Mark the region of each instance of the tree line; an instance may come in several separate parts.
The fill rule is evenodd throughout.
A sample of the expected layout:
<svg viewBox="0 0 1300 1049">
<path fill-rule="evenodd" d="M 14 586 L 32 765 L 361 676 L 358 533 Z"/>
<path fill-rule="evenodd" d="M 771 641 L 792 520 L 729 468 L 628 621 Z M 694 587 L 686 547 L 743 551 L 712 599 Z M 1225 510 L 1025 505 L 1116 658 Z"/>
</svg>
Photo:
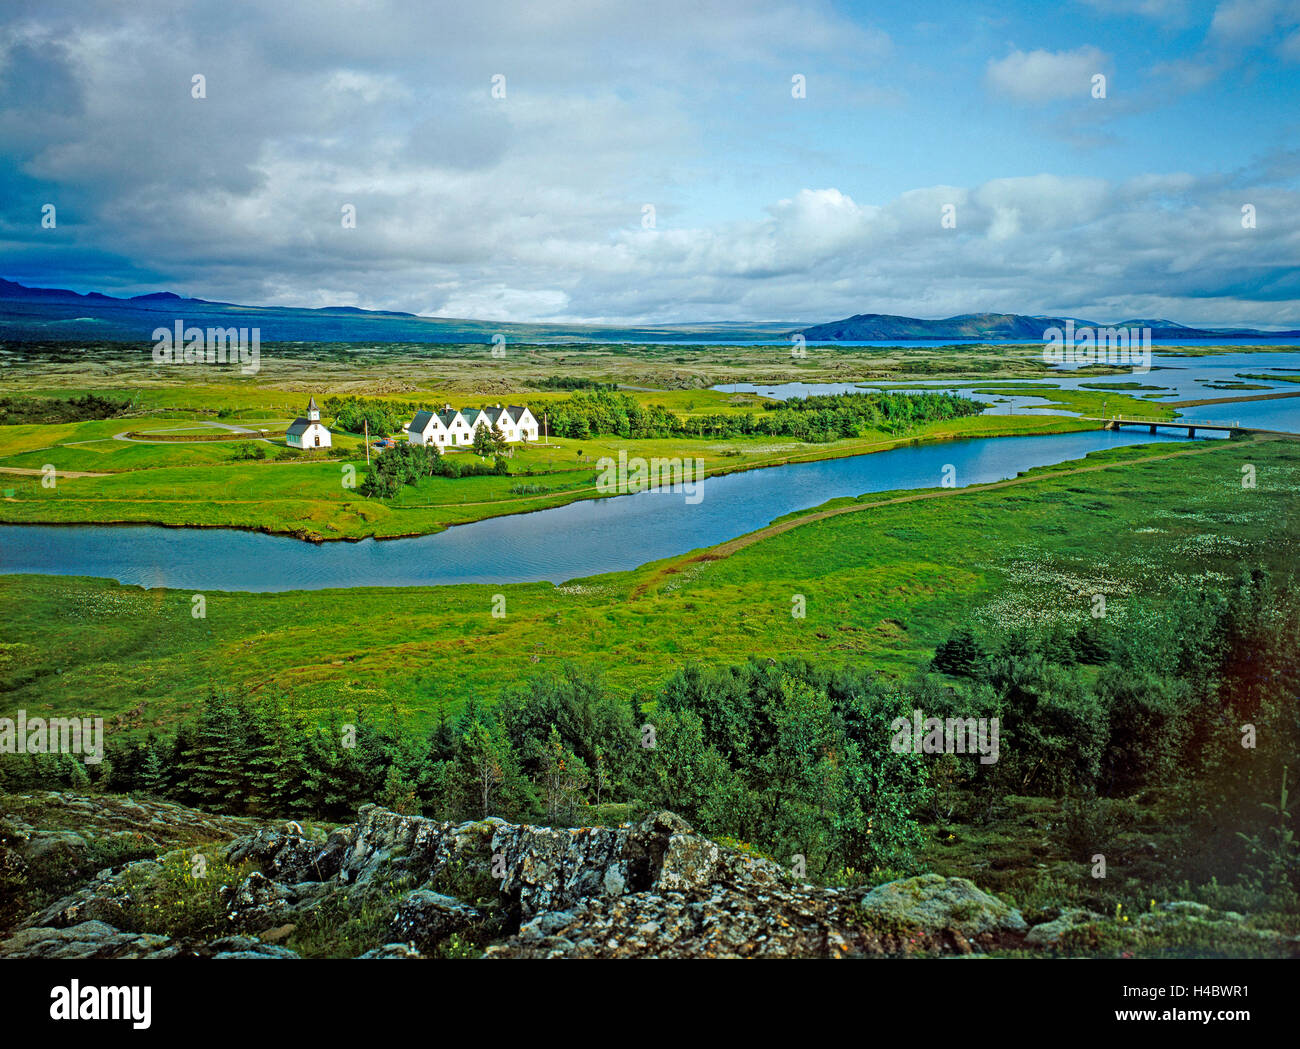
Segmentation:
<svg viewBox="0 0 1300 1049">
<path fill-rule="evenodd" d="M 987 405 L 952 394 L 930 392 L 910 394 L 889 392 L 825 395 L 765 403 L 762 413 L 678 415 L 661 405 L 642 405 L 629 394 L 602 390 L 578 393 L 547 406 L 551 433 L 557 436 L 581 439 L 604 435 L 628 438 L 720 438 L 746 436 L 785 437 L 815 443 L 858 437 L 870 432 L 905 433 L 920 423 L 978 415 Z"/>
<path fill-rule="evenodd" d="M 813 876 L 841 882 L 877 869 L 907 869 L 921 840 L 923 823 L 989 821 L 1011 795 L 1054 798 L 1060 803 L 1062 833 L 1076 834 L 1080 862 L 1105 848 L 1117 829 L 1113 805 L 1135 799 L 1167 820 L 1170 832 L 1169 875 L 1201 883 L 1242 878 L 1292 909 L 1300 897 L 1300 851 L 1291 828 L 1286 786 L 1300 754 L 1300 597 L 1294 584 L 1257 568 L 1219 591 L 1184 590 L 1169 599 L 1128 601 L 1119 613 L 1080 626 L 955 633 L 937 648 L 933 664 L 902 684 L 859 668 L 754 658 L 735 667 L 686 666 L 651 693 L 631 697 L 607 688 L 596 673 L 576 668 L 508 688 L 488 704 L 475 695 L 442 708 L 432 728 L 416 732 L 393 711 L 332 709 L 324 719 L 303 712 L 292 695 L 213 688 L 199 713 L 170 736 L 110 737 L 104 762 L 84 767 L 73 756 L 12 756 L 0 761 L 0 787 L 64 786 L 140 792 L 226 813 L 345 819 L 367 801 L 451 821 L 494 816 L 553 825 L 669 808 L 706 833 L 752 843 L 784 861 L 800 853 Z M 987 765 L 968 755 L 895 752 L 895 718 L 911 719 L 914 709 L 931 718 L 999 718 L 999 759 Z"/>
<path fill-rule="evenodd" d="M 452 458 L 443 455 L 440 449 L 434 444 L 417 445 L 400 441 L 393 447 L 385 450 L 373 460 L 369 471 L 358 487 L 360 494 L 371 497 L 394 498 L 404 485 L 414 485 L 424 477 L 439 476 L 453 478 L 472 476 L 509 476 L 509 469 L 505 458 L 496 453 L 493 463 L 488 463 L 466 457 Z M 475 450 L 479 447 L 478 437 L 488 431 L 480 426 L 476 439 Z M 485 447 L 485 454 L 492 454 L 496 446 L 495 442 Z"/>
</svg>

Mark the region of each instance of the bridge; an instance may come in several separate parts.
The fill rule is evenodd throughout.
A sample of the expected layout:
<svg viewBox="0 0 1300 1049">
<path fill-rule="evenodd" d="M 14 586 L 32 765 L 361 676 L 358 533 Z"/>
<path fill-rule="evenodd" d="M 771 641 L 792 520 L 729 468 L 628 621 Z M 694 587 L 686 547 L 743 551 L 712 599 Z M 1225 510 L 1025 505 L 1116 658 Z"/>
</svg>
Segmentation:
<svg viewBox="0 0 1300 1049">
<path fill-rule="evenodd" d="M 1147 426 L 1151 434 L 1156 434 L 1159 427 L 1186 430 L 1188 438 L 1196 436 L 1196 430 L 1224 432 L 1230 434 L 1258 434 L 1300 439 L 1300 434 L 1242 426 L 1238 423 L 1229 424 L 1218 422 L 1180 418 L 1175 420 L 1158 420 L 1113 416 L 1108 418 L 1082 417 L 1091 421 L 1102 422 L 1105 430 L 1118 430 L 1124 427 Z"/>
</svg>

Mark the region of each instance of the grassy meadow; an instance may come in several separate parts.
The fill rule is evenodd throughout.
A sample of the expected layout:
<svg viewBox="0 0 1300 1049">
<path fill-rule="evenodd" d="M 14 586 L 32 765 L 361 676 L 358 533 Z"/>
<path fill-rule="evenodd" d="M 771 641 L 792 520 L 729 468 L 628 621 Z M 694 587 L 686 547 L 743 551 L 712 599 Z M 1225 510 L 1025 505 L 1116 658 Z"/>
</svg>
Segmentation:
<svg viewBox="0 0 1300 1049">
<path fill-rule="evenodd" d="M 100 767 L 109 789 L 222 807 L 180 740 L 227 739 L 213 703 L 228 692 L 293 710 L 311 739 L 324 740 L 340 719 L 402 727 L 391 752 L 363 748 L 369 779 L 348 780 L 329 748 L 311 750 L 309 783 L 284 772 L 282 810 L 297 817 L 326 805 L 377 800 L 442 816 L 482 815 L 461 797 L 474 725 L 518 719 L 518 701 L 502 694 L 518 685 L 594 768 L 589 722 L 547 705 L 575 675 L 598 674 L 608 706 L 635 727 L 648 715 L 666 734 L 662 797 L 635 758 L 617 767 L 621 793 L 558 815 L 528 800 L 547 778 L 527 765 L 512 819 L 587 824 L 626 820 L 646 806 L 671 807 L 721 839 L 775 857 L 815 849 L 826 798 L 801 809 L 756 751 L 700 764 L 670 703 L 670 680 L 687 666 L 734 667 L 753 659 L 774 675 L 795 658 L 828 674 L 873 676 L 885 696 L 977 704 L 992 695 L 989 684 L 928 671 L 932 657 L 964 627 L 989 644 L 1020 634 L 1082 636 L 1102 595 L 1109 627 L 1147 644 L 1153 608 L 1186 609 L 1189 594 L 1218 602 L 1245 570 L 1264 568 L 1289 587 L 1300 541 L 1300 442 L 1258 437 L 1117 447 L 972 488 L 870 493 L 793 513 L 749 534 L 627 571 L 567 582 L 205 595 L 204 616 L 193 617 L 192 593 L 65 576 L 0 575 L 0 716 L 104 716 L 114 755 Z M 540 388 L 553 375 L 617 383 L 644 405 L 663 405 L 681 416 L 760 412 L 763 398 L 704 389 L 724 382 L 866 381 L 880 387 L 933 375 L 936 390 L 962 386 L 984 401 L 1029 394 L 1078 415 L 1171 418 L 1177 406 L 1148 399 L 1152 386 L 1101 371 L 1078 391 L 1023 383 L 1044 373 L 1031 348 L 818 349 L 795 361 L 774 347 L 542 347 L 497 362 L 481 348 L 420 347 L 398 366 L 393 349 L 320 347 L 268 354 L 258 377 L 167 374 L 105 351 L 9 360 L 10 394 L 63 398 L 92 393 L 131 402 L 124 415 L 86 422 L 0 425 L 0 522 L 139 522 L 260 529 L 322 540 L 423 534 L 464 522 L 592 498 L 601 456 L 699 457 L 710 474 L 877 451 L 916 442 L 1097 428 L 1088 418 L 1012 413 L 966 417 L 813 445 L 789 438 L 556 439 L 512 451 L 508 476 L 426 477 L 389 499 L 366 499 L 342 480 L 365 472 L 361 439 L 335 430 L 335 452 L 281 458 L 284 438 L 220 437 L 222 426 L 281 432 L 311 397 L 358 395 L 425 404 L 527 403 L 538 413 L 569 393 Z M 1080 953 L 1268 952 L 1245 926 L 1225 948 L 1217 924 L 1194 943 L 1126 939 L 1122 917 L 1174 896 L 1257 912 L 1256 921 L 1298 931 L 1292 898 L 1252 883 L 1254 868 L 1230 849 L 1257 826 L 1261 798 L 1277 798 L 1274 778 L 1241 779 L 1200 824 L 1187 800 L 1214 796 L 1213 760 L 1198 757 L 1186 783 L 1150 763 L 1166 737 L 1157 719 L 1176 686 L 1145 678 L 1140 768 L 1152 783 L 1143 794 L 1085 774 L 1071 787 L 1029 781 L 1036 769 L 1087 764 L 1087 698 L 1111 695 L 1129 673 L 1104 659 L 1043 667 L 1032 654 L 996 686 L 1007 717 L 1036 688 L 1049 711 L 1017 725 L 996 780 L 935 763 L 924 789 L 903 791 L 899 816 L 868 791 L 878 830 L 911 821 L 915 849 L 891 860 L 882 842 L 843 869 L 825 852 L 817 879 L 876 882 L 923 870 L 968 877 L 1043 922 L 1074 906 L 1115 917 L 1086 929 Z M 719 780 L 688 789 L 703 768 L 756 776 L 753 797 L 808 817 L 794 829 L 746 823 Z M 1104 713 L 1107 762 L 1124 758 L 1130 710 Z M 1111 878 L 1099 884 L 1081 861 L 1101 839 L 1116 859 Z M 767 709 L 752 695 L 739 701 L 747 718 Z M 214 743 L 219 766 L 246 760 Z M 58 471 L 54 488 L 40 483 L 47 465 Z M 884 768 L 889 759 L 875 753 L 861 767 Z"/>
<path fill-rule="evenodd" d="M 38 345 L 11 348 L 5 363 L 8 388 L 13 395 L 65 398 L 92 393 L 130 403 L 129 411 L 115 418 L 52 424 L 0 425 L 0 523 L 140 523 L 257 529 L 319 540 L 426 534 L 456 524 L 595 498 L 596 463 L 603 456 L 698 457 L 707 474 L 883 450 L 913 441 L 1068 431 L 1097 425 L 1065 416 L 1006 414 L 925 423 L 902 435 L 882 431 L 820 444 L 768 438 L 630 440 L 617 438 L 558 439 L 512 450 L 507 477 L 426 478 L 390 500 L 367 500 L 355 490 L 366 469 L 363 439 L 335 429 L 333 456 L 311 453 L 282 461 L 283 437 L 210 439 L 228 427 L 281 432 L 313 396 L 382 397 L 425 406 L 526 402 L 537 415 L 570 393 L 543 388 L 551 378 L 618 384 L 645 406 L 661 405 L 681 417 L 761 413 L 764 398 L 706 388 L 731 382 L 842 381 L 887 383 L 937 373 L 993 397 L 1029 392 L 1087 417 L 1108 412 L 1171 418 L 1171 409 L 1142 400 L 1142 389 L 1060 391 L 1014 384 L 1014 379 L 1048 375 L 1039 351 L 1027 346 L 919 347 L 809 347 L 802 358 L 781 347 L 588 346 L 510 347 L 501 359 L 482 346 L 363 347 L 332 345 L 267 346 L 256 376 L 216 367 L 166 368 L 153 365 L 146 348 L 115 344 L 71 348 Z M 267 453 L 264 459 L 239 458 L 250 441 Z M 996 384 L 960 381 L 971 376 L 998 379 Z M 1101 384 L 1112 369 L 1094 368 Z"/>
<path fill-rule="evenodd" d="M 376 705 L 428 725 L 442 708 L 457 710 L 472 692 L 489 701 L 505 686 L 572 663 L 600 668 L 609 683 L 636 697 L 688 662 L 727 663 L 765 654 L 849 663 L 904 677 L 924 663 L 957 623 L 1004 627 L 1058 618 L 1083 621 L 1093 594 L 1106 593 L 1110 615 L 1121 615 L 1128 595 L 1168 593 L 1209 578 L 1230 578 L 1241 564 L 1267 564 L 1288 572 L 1296 553 L 1300 450 L 1293 442 L 1260 439 L 1125 447 L 1033 471 L 1018 480 L 973 488 L 872 494 L 791 516 L 810 523 L 751 537 L 621 573 L 561 585 L 537 584 L 207 595 L 206 619 L 191 618 L 191 593 L 126 587 L 104 580 L 32 576 L 0 576 L 0 685 L 5 707 L 123 716 L 122 727 L 162 727 L 193 711 L 212 682 L 287 689 L 319 707 Z M 1243 466 L 1255 467 L 1257 488 L 1242 488 Z M 490 614 L 495 594 L 505 596 L 505 617 Z M 797 593 L 806 601 L 806 618 L 791 615 Z"/>
</svg>

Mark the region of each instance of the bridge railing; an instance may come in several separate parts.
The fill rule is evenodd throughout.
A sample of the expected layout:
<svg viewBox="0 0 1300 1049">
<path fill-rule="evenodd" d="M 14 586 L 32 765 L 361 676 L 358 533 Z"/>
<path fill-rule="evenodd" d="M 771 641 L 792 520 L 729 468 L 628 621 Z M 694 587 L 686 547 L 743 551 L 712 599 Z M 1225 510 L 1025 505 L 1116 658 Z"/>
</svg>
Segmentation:
<svg viewBox="0 0 1300 1049">
<path fill-rule="evenodd" d="M 1198 420 L 1183 418 L 1169 420 L 1151 419 L 1120 416 L 1109 416 L 1100 418 L 1100 421 L 1150 425 L 1159 425 L 1183 427 L 1188 426 L 1196 427 L 1241 428 L 1240 421 L 1227 422 L 1208 420 Z"/>
</svg>

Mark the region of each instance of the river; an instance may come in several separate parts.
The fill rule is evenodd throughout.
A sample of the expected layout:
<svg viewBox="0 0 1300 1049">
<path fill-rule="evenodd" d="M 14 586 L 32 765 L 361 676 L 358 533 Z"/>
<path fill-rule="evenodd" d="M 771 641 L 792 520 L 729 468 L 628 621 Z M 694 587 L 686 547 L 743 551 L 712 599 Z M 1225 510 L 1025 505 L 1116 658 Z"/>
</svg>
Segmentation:
<svg viewBox="0 0 1300 1049">
<path fill-rule="evenodd" d="M 380 541 L 309 543 L 287 537 L 227 529 L 177 529 L 146 525 L 0 525 L 0 573 L 33 573 L 105 577 L 129 584 L 190 590 L 268 592 L 354 587 L 396 587 L 468 583 L 557 582 L 622 570 L 718 543 L 765 526 L 777 517 L 840 497 L 893 490 L 939 487 L 946 466 L 953 466 L 958 487 L 1002 480 L 1034 467 L 1080 458 L 1094 450 L 1132 444 L 1179 440 L 1176 435 L 1097 430 L 1055 435 L 971 439 L 905 447 L 879 453 L 745 471 L 703 480 L 695 498 L 681 492 L 648 491 L 460 525 L 435 535 Z"/>
</svg>

